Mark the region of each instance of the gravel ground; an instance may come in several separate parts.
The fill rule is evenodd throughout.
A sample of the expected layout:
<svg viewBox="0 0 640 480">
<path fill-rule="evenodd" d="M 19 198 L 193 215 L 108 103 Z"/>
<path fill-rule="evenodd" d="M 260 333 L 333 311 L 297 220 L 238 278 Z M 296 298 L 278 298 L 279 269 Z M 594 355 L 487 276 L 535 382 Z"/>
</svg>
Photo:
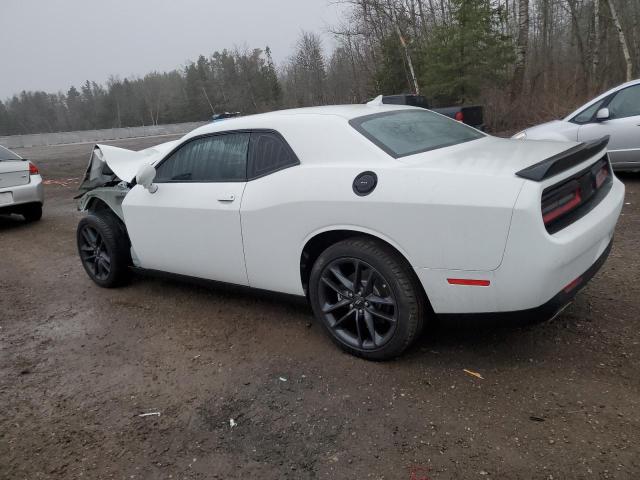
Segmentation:
<svg viewBox="0 0 640 480">
<path fill-rule="evenodd" d="M 624 175 L 627 195 L 612 254 L 602 270 L 564 313 L 553 321 L 525 327 L 440 327 L 429 331 L 404 357 L 389 363 L 371 363 L 340 353 L 322 333 L 304 302 L 232 288 L 207 287 L 139 275 L 125 288 L 105 291 L 92 283 L 83 271 L 75 250 L 75 228 L 79 218 L 73 198 L 92 145 L 21 149 L 19 153 L 36 161 L 48 183 L 43 220 L 27 225 L 16 217 L 0 217 L 0 479 L 65 478 L 252 478 L 497 479 L 640 478 L 640 381 L 638 377 L 640 298 L 640 175 Z M 112 143 L 137 150 L 168 139 L 150 138 Z M 467 374 L 464 369 L 480 373 L 483 379 Z"/>
</svg>

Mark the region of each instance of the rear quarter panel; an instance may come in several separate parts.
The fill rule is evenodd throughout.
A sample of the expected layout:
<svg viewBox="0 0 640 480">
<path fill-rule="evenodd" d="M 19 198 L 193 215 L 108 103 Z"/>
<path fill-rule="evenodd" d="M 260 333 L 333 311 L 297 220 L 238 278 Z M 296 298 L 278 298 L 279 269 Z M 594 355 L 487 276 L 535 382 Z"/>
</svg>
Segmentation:
<svg viewBox="0 0 640 480">
<path fill-rule="evenodd" d="M 505 248 L 513 207 L 523 182 L 509 178 L 477 174 L 467 175 L 457 172 L 435 171 L 407 166 L 390 158 L 372 158 L 365 169 L 360 162 L 302 164 L 247 183 L 242 202 L 241 217 L 248 278 L 250 286 L 297 294 L 303 293 L 300 277 L 300 256 L 306 242 L 320 232 L 344 229 L 365 232 L 383 239 L 398 249 L 414 268 L 473 270 L 494 270 L 500 265 Z M 378 186 L 369 196 L 356 196 L 352 189 L 353 178 L 365 170 L 374 171 L 378 177 Z"/>
</svg>

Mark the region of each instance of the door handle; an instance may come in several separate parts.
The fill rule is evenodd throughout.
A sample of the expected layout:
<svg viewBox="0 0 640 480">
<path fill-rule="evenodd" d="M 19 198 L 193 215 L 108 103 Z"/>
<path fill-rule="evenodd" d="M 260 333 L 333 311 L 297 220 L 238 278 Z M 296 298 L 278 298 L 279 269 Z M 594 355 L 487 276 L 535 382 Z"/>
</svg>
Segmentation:
<svg viewBox="0 0 640 480">
<path fill-rule="evenodd" d="M 218 197 L 218 201 L 221 202 L 233 202 L 235 199 L 235 195 L 231 194 L 228 194 Z"/>
</svg>

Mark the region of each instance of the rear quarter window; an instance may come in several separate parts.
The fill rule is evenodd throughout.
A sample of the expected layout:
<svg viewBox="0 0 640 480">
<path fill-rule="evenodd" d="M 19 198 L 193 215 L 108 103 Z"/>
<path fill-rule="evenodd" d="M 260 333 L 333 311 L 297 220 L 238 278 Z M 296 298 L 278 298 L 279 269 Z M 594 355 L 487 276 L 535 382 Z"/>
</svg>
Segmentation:
<svg viewBox="0 0 640 480">
<path fill-rule="evenodd" d="M 2 146 L 0 146 L 0 161 L 7 160 L 19 160 L 22 158 L 8 149 Z"/>
<path fill-rule="evenodd" d="M 256 131 L 251 133 L 251 137 L 249 151 L 249 156 L 248 179 L 258 178 L 292 166 L 299 165 L 299 161 L 289 146 L 280 135 L 274 132 L 264 131 Z"/>
<path fill-rule="evenodd" d="M 427 110 L 412 109 L 387 112 L 360 117 L 350 120 L 350 124 L 363 135 L 394 158 L 402 157 L 483 138 L 484 134 L 459 122 Z"/>
</svg>

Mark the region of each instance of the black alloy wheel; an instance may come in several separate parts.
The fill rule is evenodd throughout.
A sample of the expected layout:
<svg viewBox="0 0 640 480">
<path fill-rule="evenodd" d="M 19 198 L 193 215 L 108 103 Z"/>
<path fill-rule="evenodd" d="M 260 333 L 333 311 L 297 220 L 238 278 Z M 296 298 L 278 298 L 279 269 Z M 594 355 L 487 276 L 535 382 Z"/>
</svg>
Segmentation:
<svg viewBox="0 0 640 480">
<path fill-rule="evenodd" d="M 131 264 L 130 245 L 126 229 L 118 217 L 110 211 L 104 210 L 97 212 L 93 212 L 80 220 L 77 230 L 77 243 L 78 251 L 83 267 L 91 279 L 99 286 L 109 288 L 118 286 L 126 281 L 130 275 L 129 268 Z"/>
<path fill-rule="evenodd" d="M 315 316 L 334 342 L 348 353 L 372 360 L 386 360 L 399 355 L 416 339 L 421 332 L 428 303 L 413 269 L 399 253 L 386 244 L 374 238 L 357 236 L 335 243 L 322 252 L 313 265 L 309 282 L 309 299 Z"/>
<path fill-rule="evenodd" d="M 90 271 L 92 276 L 99 280 L 105 281 L 111 272 L 111 256 L 106 245 L 103 240 L 102 236 L 97 229 L 90 225 L 86 225 L 79 231 L 80 237 L 78 242 L 81 259 L 86 270 Z"/>
<path fill-rule="evenodd" d="M 398 308 L 393 294 L 385 278 L 372 266 L 360 259 L 348 257 L 335 260 L 325 267 L 321 274 L 321 284 L 318 294 L 325 321 L 341 340 L 352 347 L 367 350 L 379 348 L 388 342 L 395 332 Z"/>
</svg>

